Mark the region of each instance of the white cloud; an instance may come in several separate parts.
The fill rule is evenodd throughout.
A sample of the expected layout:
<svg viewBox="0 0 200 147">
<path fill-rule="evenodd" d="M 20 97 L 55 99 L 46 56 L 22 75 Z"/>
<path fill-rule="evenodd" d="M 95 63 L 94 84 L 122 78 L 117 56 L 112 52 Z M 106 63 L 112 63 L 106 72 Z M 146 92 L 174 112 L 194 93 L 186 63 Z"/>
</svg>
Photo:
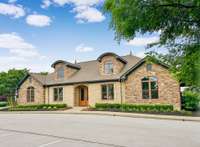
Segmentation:
<svg viewBox="0 0 200 147">
<path fill-rule="evenodd" d="M 8 0 L 8 3 L 13 3 L 17 2 L 17 0 Z"/>
<path fill-rule="evenodd" d="M 28 15 L 26 19 L 27 24 L 32 25 L 30 26 L 42 27 L 49 26 L 50 25 L 52 21 L 51 18 L 45 15 L 33 14 L 32 15 Z"/>
<path fill-rule="evenodd" d="M 77 13 L 75 17 L 79 23 L 90 22 L 88 23 L 97 22 L 102 22 L 105 18 L 101 12 L 95 8 L 86 6 L 78 6 L 74 8 L 73 11 L 74 12 L 76 12 Z"/>
<path fill-rule="evenodd" d="M 137 46 L 146 46 L 147 44 L 154 43 L 158 41 L 159 41 L 159 37 L 158 36 L 154 36 L 152 37 L 137 37 L 132 40 L 130 40 L 130 41 L 126 43 L 126 45 Z"/>
<path fill-rule="evenodd" d="M 37 57 L 42 57 L 37 51 L 35 47 L 31 44 L 25 41 L 22 37 L 15 33 L 11 33 L 9 34 L 0 34 L 0 49 L 8 49 L 10 54 L 15 56 L 24 58 Z"/>
<path fill-rule="evenodd" d="M 41 67 L 41 61 L 44 61 L 45 57 L 46 56 L 42 56 L 37 50 L 35 46 L 30 43 L 26 42 L 21 36 L 15 33 L 7 33 L 3 34 L 0 34 L 0 50 L 8 50 L 8 54 L 3 56 L 0 56 L 0 71 L 4 71 L 9 69 L 12 68 L 30 68 L 34 70 L 35 71 L 42 71 L 43 69 L 47 69 L 45 67 Z M 38 62 L 40 63 L 35 63 Z"/>
<path fill-rule="evenodd" d="M 18 18 L 23 16 L 25 15 L 25 11 L 23 7 L 21 5 L 17 5 L 11 4 L 0 3 L 0 14 L 5 15 L 6 15 L 10 16 L 14 18 Z"/>
<path fill-rule="evenodd" d="M 83 45 L 85 44 L 81 44 L 79 45 L 75 48 L 76 53 L 77 52 L 90 52 L 94 50 L 94 48 Z"/>
<path fill-rule="evenodd" d="M 41 6 L 42 8 L 46 8 L 53 4 L 59 6 L 63 6 L 67 4 L 69 4 L 73 6 L 73 8 L 72 12 L 76 13 L 75 15 L 75 19 L 76 17 L 78 23 L 83 23 L 87 22 L 89 23 L 100 22 L 104 20 L 105 20 L 105 16 L 95 7 L 102 2 L 104 1 L 102 0 L 43 0 L 43 4 Z"/>
<path fill-rule="evenodd" d="M 50 0 L 43 0 L 41 7 L 42 8 L 44 9 L 49 7 L 52 3 Z"/>
</svg>

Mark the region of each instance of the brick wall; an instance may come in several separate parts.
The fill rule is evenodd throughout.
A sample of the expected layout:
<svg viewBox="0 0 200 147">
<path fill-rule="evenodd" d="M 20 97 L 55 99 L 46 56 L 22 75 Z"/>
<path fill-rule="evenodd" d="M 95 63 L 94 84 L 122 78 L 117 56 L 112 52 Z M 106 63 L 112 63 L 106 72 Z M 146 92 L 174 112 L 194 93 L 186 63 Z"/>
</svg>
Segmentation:
<svg viewBox="0 0 200 147">
<path fill-rule="evenodd" d="M 18 104 L 40 104 L 44 103 L 45 94 L 43 85 L 33 78 L 32 78 L 31 82 L 32 81 L 30 84 L 29 79 L 28 77 L 20 87 L 18 92 L 19 96 L 17 100 Z M 34 102 L 31 102 L 27 103 L 27 88 L 29 87 L 34 87 L 35 93 L 34 91 L 35 95 L 35 99 Z"/>
<path fill-rule="evenodd" d="M 99 70 L 101 75 L 106 75 L 104 71 L 104 64 L 109 61 L 111 61 L 113 64 L 113 74 L 117 74 L 120 73 L 124 66 L 124 64 L 116 59 L 116 57 L 110 55 L 108 56 L 103 57 L 100 63 L 99 64 Z"/>
<path fill-rule="evenodd" d="M 146 68 L 146 64 L 144 64 L 138 68 L 129 75 L 128 78 L 125 82 L 125 102 L 128 103 L 154 103 L 169 104 L 173 104 L 175 108 L 175 109 L 179 110 L 180 108 L 180 89 L 179 84 L 172 76 L 167 69 L 159 65 L 153 64 L 152 67 L 152 71 L 147 71 Z M 158 90 L 159 98 L 157 99 L 143 99 L 142 96 L 142 88 L 141 79 L 145 76 L 153 76 L 157 77 L 158 81 Z"/>
</svg>

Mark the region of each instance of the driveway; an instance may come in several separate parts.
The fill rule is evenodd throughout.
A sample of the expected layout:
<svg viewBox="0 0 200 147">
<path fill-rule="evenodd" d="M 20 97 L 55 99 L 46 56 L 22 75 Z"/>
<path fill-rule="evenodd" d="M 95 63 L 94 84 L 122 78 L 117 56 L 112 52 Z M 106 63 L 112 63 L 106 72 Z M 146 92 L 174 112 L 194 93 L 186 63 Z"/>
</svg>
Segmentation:
<svg viewBox="0 0 200 147">
<path fill-rule="evenodd" d="M 184 147 L 200 147 L 200 123 L 198 122 L 177 121 L 169 120 L 160 120 L 137 118 L 120 117 L 116 116 L 83 115 L 61 114 L 0 114 L 0 147 L 67 147 L 65 146 L 74 147 L 111 147 L 115 146 L 140 147 L 175 147 L 179 146 Z"/>
</svg>

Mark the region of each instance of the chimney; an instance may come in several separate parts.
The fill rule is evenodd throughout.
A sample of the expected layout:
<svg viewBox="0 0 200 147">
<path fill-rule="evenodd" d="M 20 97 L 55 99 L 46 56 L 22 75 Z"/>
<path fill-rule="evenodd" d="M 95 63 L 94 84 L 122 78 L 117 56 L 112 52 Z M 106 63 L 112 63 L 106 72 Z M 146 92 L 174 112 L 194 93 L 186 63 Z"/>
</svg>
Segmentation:
<svg viewBox="0 0 200 147">
<path fill-rule="evenodd" d="M 132 50 L 130 50 L 130 56 L 134 55 L 132 54 Z"/>
</svg>

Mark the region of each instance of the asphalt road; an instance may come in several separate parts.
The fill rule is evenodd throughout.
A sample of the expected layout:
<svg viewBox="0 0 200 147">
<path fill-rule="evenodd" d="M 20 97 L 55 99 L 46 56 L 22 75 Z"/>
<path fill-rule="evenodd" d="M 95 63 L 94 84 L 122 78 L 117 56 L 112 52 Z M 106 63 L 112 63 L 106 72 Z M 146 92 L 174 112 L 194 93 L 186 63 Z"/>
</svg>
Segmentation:
<svg viewBox="0 0 200 147">
<path fill-rule="evenodd" d="M 84 115 L 60 114 L 0 114 L 0 147 L 110 147 L 117 146 L 138 147 L 200 147 L 200 123 L 198 122 L 175 121 L 171 120 L 159 120 L 138 118 L 134 118 L 110 116 Z"/>
</svg>

